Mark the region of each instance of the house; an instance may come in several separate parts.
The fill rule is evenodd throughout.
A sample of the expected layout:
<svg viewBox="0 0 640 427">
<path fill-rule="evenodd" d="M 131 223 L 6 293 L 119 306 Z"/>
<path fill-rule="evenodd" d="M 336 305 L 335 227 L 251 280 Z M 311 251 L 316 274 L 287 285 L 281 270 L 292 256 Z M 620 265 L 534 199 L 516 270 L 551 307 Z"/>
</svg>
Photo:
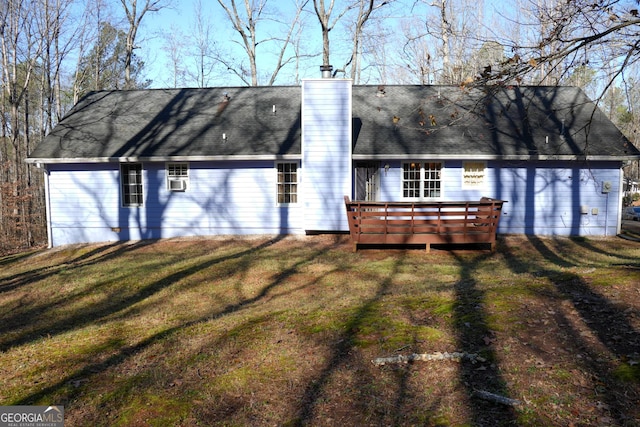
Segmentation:
<svg viewBox="0 0 640 427">
<path fill-rule="evenodd" d="M 304 80 L 300 86 L 105 91 L 88 94 L 67 114 L 26 160 L 44 169 L 50 246 L 74 243 L 203 235 L 253 234 L 295 234 L 348 231 L 343 196 L 364 200 L 476 200 L 483 196 L 506 200 L 499 233 L 554 235 L 615 235 L 620 229 L 624 162 L 640 159 L 640 153 L 577 87 L 557 87 L 353 86 L 351 80 L 324 78 Z"/>
</svg>

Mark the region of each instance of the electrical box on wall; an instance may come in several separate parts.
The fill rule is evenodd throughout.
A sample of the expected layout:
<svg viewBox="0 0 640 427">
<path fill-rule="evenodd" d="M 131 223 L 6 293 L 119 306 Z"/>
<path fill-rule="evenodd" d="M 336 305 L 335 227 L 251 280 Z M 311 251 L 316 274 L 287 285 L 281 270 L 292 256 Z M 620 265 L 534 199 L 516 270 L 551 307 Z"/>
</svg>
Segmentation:
<svg viewBox="0 0 640 427">
<path fill-rule="evenodd" d="M 602 186 L 602 193 L 608 193 L 610 192 L 612 188 L 612 184 L 611 181 L 603 181 Z"/>
<path fill-rule="evenodd" d="M 584 205 L 582 205 L 580 209 L 580 213 L 583 214 L 588 214 L 589 208 L 588 206 Z"/>
</svg>

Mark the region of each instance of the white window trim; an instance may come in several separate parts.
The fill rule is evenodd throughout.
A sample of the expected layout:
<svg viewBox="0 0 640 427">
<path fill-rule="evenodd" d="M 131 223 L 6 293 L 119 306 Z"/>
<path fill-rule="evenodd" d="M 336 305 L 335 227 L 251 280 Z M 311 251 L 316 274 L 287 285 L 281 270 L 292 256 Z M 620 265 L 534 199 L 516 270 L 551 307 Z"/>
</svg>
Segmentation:
<svg viewBox="0 0 640 427">
<path fill-rule="evenodd" d="M 487 161 L 474 161 L 470 160 L 468 161 L 463 161 L 461 173 L 461 188 L 466 189 L 484 189 L 486 185 L 487 169 Z M 474 184 L 470 184 L 466 181 L 467 173 L 467 164 L 482 164 L 483 168 L 481 178 L 481 182 Z"/>
<path fill-rule="evenodd" d="M 301 178 L 301 169 L 299 161 L 276 161 L 274 165 L 274 181 L 275 197 L 276 206 L 280 207 L 293 206 L 297 206 L 300 202 Z M 281 203 L 278 199 L 278 166 L 282 164 L 296 164 L 296 202 L 287 202 Z"/>
<path fill-rule="evenodd" d="M 400 165 L 400 196 L 401 200 L 410 201 L 431 201 L 442 200 L 444 196 L 444 185 L 445 165 L 443 161 L 429 160 L 410 160 L 408 161 L 402 161 Z M 404 165 L 412 163 L 420 164 L 420 176 L 419 197 L 404 197 Z M 424 165 L 429 163 L 436 163 L 440 164 L 440 195 L 436 197 L 423 197 L 424 192 L 425 174 L 425 169 Z"/>
<path fill-rule="evenodd" d="M 171 192 L 183 192 L 188 190 L 190 182 L 190 166 L 188 162 L 166 162 L 165 165 L 166 185 L 166 189 Z M 171 175 L 169 171 L 171 166 L 175 167 L 179 166 L 180 168 L 184 167 L 186 171 L 186 175 Z M 171 187 L 173 183 L 174 187 Z"/>
</svg>

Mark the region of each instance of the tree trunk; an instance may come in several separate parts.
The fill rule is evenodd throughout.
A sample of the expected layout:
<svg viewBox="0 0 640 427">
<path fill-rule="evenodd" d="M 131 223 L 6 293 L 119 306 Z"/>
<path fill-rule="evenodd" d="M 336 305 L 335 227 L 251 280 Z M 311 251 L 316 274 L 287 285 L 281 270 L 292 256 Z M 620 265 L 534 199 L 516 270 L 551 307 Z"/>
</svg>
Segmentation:
<svg viewBox="0 0 640 427">
<path fill-rule="evenodd" d="M 447 9 L 447 0 L 441 0 L 440 5 L 441 29 L 442 51 L 442 62 L 443 68 L 442 72 L 444 81 L 446 83 L 454 83 L 452 80 L 452 74 L 450 44 L 450 36 L 452 32 L 451 25 L 448 21 L 446 7 Z"/>
<path fill-rule="evenodd" d="M 334 5 L 334 0 L 331 0 L 331 2 L 328 10 L 326 10 L 324 0 L 313 0 L 315 12 L 321 26 L 323 44 L 323 66 L 331 65 L 330 60 L 330 48 L 329 33 L 333 27 L 330 24 L 330 18 Z"/>
</svg>

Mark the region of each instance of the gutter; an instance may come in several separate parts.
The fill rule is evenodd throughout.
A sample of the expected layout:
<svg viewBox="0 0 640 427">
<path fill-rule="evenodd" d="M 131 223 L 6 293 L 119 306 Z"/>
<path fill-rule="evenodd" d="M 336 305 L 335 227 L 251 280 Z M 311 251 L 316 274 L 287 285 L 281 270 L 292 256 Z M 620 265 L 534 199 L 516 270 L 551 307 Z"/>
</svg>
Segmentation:
<svg viewBox="0 0 640 427">
<path fill-rule="evenodd" d="M 421 159 L 446 160 L 493 160 L 516 161 L 532 161 L 536 160 L 547 161 L 610 161 L 640 160 L 640 155 L 615 156 L 609 155 L 591 155 L 587 156 L 565 155 L 493 155 L 471 154 L 408 154 L 378 154 L 374 155 L 360 154 L 352 154 L 353 160 L 403 160 L 420 158 Z"/>
<path fill-rule="evenodd" d="M 302 154 L 266 155 L 260 155 L 247 154 L 243 155 L 222 155 L 170 156 L 141 156 L 111 157 L 35 158 L 27 158 L 25 162 L 31 164 L 66 164 L 89 163 L 113 163 L 146 162 L 230 161 L 249 161 L 262 160 L 266 161 L 285 160 L 301 160 Z M 607 155 L 578 156 L 572 155 L 488 155 L 466 154 L 408 154 L 352 154 L 352 160 L 403 160 L 420 158 L 438 160 L 466 160 L 470 159 L 479 160 L 528 161 L 538 160 L 543 161 L 611 161 L 640 160 L 640 155 L 615 156 Z"/>
<path fill-rule="evenodd" d="M 53 158 L 27 158 L 25 162 L 31 164 L 61 164 L 94 163 L 117 163 L 140 162 L 177 162 L 200 161 L 247 161 L 264 160 L 268 161 L 277 160 L 301 160 L 301 154 L 269 155 L 256 155 L 248 154 L 246 155 L 233 155 L 211 156 L 204 155 L 192 156 L 141 156 L 119 157 L 97 157 Z"/>
</svg>

